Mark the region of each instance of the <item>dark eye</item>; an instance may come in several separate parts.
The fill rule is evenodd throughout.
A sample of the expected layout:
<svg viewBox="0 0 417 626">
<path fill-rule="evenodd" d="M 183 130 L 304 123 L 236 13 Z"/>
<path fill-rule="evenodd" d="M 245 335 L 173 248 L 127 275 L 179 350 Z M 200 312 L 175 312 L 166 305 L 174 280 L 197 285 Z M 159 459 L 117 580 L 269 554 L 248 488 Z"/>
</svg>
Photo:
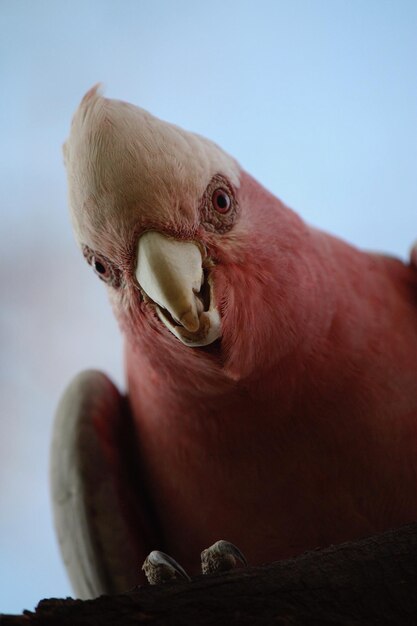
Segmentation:
<svg viewBox="0 0 417 626">
<path fill-rule="evenodd" d="M 101 279 L 105 281 L 109 280 L 111 276 L 110 274 L 110 270 L 106 263 L 101 259 L 96 258 L 98 257 L 93 256 L 91 260 L 91 264 L 94 270 Z"/>
<path fill-rule="evenodd" d="M 218 213 L 224 214 L 228 212 L 231 206 L 231 200 L 229 194 L 223 189 L 220 188 L 215 190 L 212 196 L 212 200 L 213 206 Z"/>
<path fill-rule="evenodd" d="M 104 265 L 100 262 L 98 261 L 94 261 L 94 270 L 100 274 L 104 274 L 106 273 L 106 269 Z"/>
<path fill-rule="evenodd" d="M 103 255 L 96 253 L 86 245 L 82 245 L 82 249 L 83 255 L 87 262 L 89 264 L 100 279 L 110 286 L 117 288 L 121 285 L 121 270 L 113 263 Z"/>
</svg>

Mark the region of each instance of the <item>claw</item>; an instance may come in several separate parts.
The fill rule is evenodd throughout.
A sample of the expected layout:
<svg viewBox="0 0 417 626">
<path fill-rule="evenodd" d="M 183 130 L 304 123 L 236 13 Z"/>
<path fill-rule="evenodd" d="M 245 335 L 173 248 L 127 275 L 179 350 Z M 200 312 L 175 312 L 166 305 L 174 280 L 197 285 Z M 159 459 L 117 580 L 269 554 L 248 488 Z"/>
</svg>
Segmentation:
<svg viewBox="0 0 417 626">
<path fill-rule="evenodd" d="M 182 577 L 188 581 L 192 580 L 190 578 L 183 568 L 170 556 L 160 551 L 154 550 L 148 555 L 143 564 L 142 569 L 144 571 L 148 581 L 152 585 L 159 584 L 174 580 Z"/>
<path fill-rule="evenodd" d="M 220 540 L 201 552 L 201 565 L 203 574 L 226 571 L 234 568 L 238 559 L 244 566 L 248 566 L 246 559 L 240 550 L 233 544 L 224 540 Z"/>
</svg>

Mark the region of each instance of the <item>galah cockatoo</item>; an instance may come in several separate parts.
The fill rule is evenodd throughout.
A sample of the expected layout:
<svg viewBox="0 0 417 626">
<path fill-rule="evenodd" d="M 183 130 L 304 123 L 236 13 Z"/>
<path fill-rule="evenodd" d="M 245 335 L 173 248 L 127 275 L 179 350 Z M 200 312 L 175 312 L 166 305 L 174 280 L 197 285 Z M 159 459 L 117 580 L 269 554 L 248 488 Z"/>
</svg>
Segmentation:
<svg viewBox="0 0 417 626">
<path fill-rule="evenodd" d="M 191 574 L 198 571 L 200 550 L 223 537 L 240 547 L 251 565 L 293 556 L 309 549 L 364 536 L 417 519 L 417 271 L 415 263 L 361 251 L 310 226 L 245 172 L 236 161 L 211 141 L 160 120 L 136 106 L 103 97 L 95 87 L 87 93 L 76 111 L 64 150 L 69 186 L 69 201 L 76 237 L 86 260 L 105 283 L 124 336 L 127 386 L 125 397 L 102 372 L 84 372 L 71 383 L 61 402 L 56 419 L 52 459 L 55 518 L 62 551 L 76 592 L 82 597 L 129 588 L 138 583 L 140 562 L 156 547 L 173 556 Z"/>
</svg>

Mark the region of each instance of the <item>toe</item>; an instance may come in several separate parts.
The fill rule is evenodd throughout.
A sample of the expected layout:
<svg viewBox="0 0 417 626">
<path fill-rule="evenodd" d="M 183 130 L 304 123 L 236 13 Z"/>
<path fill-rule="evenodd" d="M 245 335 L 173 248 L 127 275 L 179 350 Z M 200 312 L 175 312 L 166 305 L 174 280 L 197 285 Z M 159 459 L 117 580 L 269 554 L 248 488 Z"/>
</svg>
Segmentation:
<svg viewBox="0 0 417 626">
<path fill-rule="evenodd" d="M 203 574 L 232 570 L 236 565 L 237 561 L 240 561 L 244 566 L 248 566 L 246 559 L 240 550 L 233 544 L 224 540 L 220 540 L 201 552 L 201 564 Z"/>
<path fill-rule="evenodd" d="M 152 585 L 159 584 L 174 580 L 181 578 L 189 581 L 190 578 L 183 568 L 170 556 L 160 551 L 154 550 L 148 555 L 143 564 L 142 569 L 144 571 L 148 581 Z"/>
</svg>

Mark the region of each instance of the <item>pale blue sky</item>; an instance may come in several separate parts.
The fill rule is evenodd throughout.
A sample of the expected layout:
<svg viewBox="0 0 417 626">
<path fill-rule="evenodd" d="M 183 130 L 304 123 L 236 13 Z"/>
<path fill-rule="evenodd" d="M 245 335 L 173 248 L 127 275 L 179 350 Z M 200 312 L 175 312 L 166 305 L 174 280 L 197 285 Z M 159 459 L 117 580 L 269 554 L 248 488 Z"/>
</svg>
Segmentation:
<svg viewBox="0 0 417 626">
<path fill-rule="evenodd" d="M 72 238 L 66 206 L 65 175 L 60 152 L 72 114 L 85 91 L 97 81 L 104 81 L 106 95 L 134 102 L 165 119 L 210 137 L 231 153 L 251 173 L 310 222 L 363 247 L 383 250 L 406 258 L 411 243 L 417 236 L 417 77 L 417 3 L 413 0 L 385 0 L 197 1 L 58 1 L 0 0 L 0 186 L 2 306 L 0 310 L 2 358 L 1 364 L 0 481 L 0 612 L 16 612 L 33 607 L 41 597 L 72 594 L 58 555 L 52 528 L 47 475 L 51 419 L 60 394 L 72 375 L 86 367 L 104 368 L 122 385 L 121 342 L 102 286 L 85 267 Z"/>
</svg>

